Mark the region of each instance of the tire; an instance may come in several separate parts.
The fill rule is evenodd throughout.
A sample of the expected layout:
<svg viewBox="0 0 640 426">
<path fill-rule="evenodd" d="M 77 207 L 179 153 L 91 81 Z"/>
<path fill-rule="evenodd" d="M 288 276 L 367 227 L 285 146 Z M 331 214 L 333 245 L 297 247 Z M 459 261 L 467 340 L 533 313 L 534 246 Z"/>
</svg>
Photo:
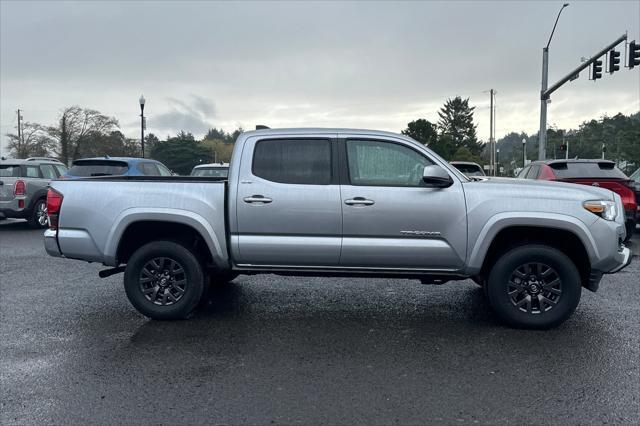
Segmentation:
<svg viewBox="0 0 640 426">
<path fill-rule="evenodd" d="M 628 221 L 627 221 L 625 225 L 626 229 L 626 237 L 624 241 L 624 242 L 628 242 L 632 237 L 635 232 L 636 228 L 636 222 L 632 220 Z"/>
<path fill-rule="evenodd" d="M 154 241 L 141 247 L 134 252 L 126 266 L 124 277 L 124 285 L 126 294 L 131 304 L 142 314 L 152 319 L 159 320 L 174 320 L 187 318 L 197 305 L 203 295 L 204 287 L 204 272 L 197 256 L 185 246 L 173 241 Z"/>
<path fill-rule="evenodd" d="M 46 206 L 46 199 L 39 199 L 34 205 L 31 213 L 27 220 L 30 227 L 36 229 L 42 229 L 48 227 L 47 213 Z"/>
<path fill-rule="evenodd" d="M 561 251 L 545 245 L 524 245 L 510 250 L 503 254 L 492 267 L 487 284 L 487 296 L 491 307 L 502 322 L 515 328 L 534 329 L 548 329 L 558 326 L 571 316 L 579 302 L 582 288 L 579 272 L 573 262 Z"/>
</svg>

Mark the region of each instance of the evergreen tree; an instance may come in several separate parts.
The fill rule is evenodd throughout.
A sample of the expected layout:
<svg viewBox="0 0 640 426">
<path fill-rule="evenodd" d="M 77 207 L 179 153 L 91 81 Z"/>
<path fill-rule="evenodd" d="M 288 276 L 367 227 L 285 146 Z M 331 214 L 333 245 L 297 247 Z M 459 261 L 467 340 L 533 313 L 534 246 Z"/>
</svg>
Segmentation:
<svg viewBox="0 0 640 426">
<path fill-rule="evenodd" d="M 454 151 L 463 146 L 464 146 L 474 155 L 479 155 L 482 150 L 482 145 L 478 142 L 476 132 L 476 126 L 473 122 L 473 114 L 475 107 L 470 107 L 468 98 L 463 100 L 460 96 L 447 100 L 444 105 L 438 113 L 439 117 L 438 126 L 442 135 L 450 135 L 454 146 Z"/>
</svg>

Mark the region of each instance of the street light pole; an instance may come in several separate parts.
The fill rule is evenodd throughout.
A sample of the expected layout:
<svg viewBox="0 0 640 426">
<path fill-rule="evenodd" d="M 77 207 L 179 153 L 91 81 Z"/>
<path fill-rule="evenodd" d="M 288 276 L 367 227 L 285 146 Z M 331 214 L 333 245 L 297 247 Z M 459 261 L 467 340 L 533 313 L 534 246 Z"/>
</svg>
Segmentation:
<svg viewBox="0 0 640 426">
<path fill-rule="evenodd" d="M 569 3 L 564 3 L 558 14 L 549 39 L 547 45 L 543 48 L 542 67 L 541 95 L 540 114 L 540 126 L 538 140 L 539 140 L 538 153 L 538 160 L 546 160 L 546 144 L 547 140 L 546 136 L 547 116 L 547 102 L 548 98 L 545 94 L 548 84 L 548 62 L 549 46 L 559 19 L 560 15 L 565 7 L 569 6 Z"/>
<path fill-rule="evenodd" d="M 523 157 L 523 169 L 526 165 L 526 139 L 524 138 L 522 139 Z"/>
<path fill-rule="evenodd" d="M 144 113 L 145 99 L 143 95 L 140 96 L 139 101 L 141 112 L 140 116 L 141 118 L 141 146 L 142 158 L 145 158 L 144 139 Z"/>
<path fill-rule="evenodd" d="M 500 176 L 500 172 L 499 155 L 500 149 L 496 149 L 496 169 L 497 169 L 495 174 L 493 175 L 496 176 Z"/>
</svg>

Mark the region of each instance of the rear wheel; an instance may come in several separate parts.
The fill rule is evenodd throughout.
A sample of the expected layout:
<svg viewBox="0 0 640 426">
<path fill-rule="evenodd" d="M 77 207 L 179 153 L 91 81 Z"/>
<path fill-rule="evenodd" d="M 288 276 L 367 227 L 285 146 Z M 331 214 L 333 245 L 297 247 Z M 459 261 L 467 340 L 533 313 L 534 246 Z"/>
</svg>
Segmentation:
<svg viewBox="0 0 640 426">
<path fill-rule="evenodd" d="M 200 300 L 204 289 L 204 273 L 197 256 L 184 246 L 172 241 L 155 241 L 141 247 L 133 253 L 126 266 L 124 278 L 124 285 L 127 296 L 132 305 L 141 313 L 149 318 L 161 320 L 185 319 L 194 309 Z"/>
<path fill-rule="evenodd" d="M 29 226 L 35 229 L 39 229 L 46 228 L 48 225 L 47 211 L 46 206 L 46 201 L 43 199 L 39 199 L 35 204 L 32 211 L 28 221 Z"/>
<path fill-rule="evenodd" d="M 539 245 L 525 245 L 513 249 L 503 254 L 491 269 L 486 290 L 490 305 L 501 320 L 511 326 L 519 328 L 538 329 L 545 329 L 557 326 L 569 318 L 579 303 L 581 292 L 581 284 L 579 272 L 572 261 L 562 252 L 549 246 Z"/>
</svg>

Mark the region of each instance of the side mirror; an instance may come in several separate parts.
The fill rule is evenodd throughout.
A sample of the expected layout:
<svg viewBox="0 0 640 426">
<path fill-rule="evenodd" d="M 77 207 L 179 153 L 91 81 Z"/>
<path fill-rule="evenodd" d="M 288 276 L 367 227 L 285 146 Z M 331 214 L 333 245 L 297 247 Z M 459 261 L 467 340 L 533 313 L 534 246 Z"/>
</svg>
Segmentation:
<svg viewBox="0 0 640 426">
<path fill-rule="evenodd" d="M 444 188 L 451 186 L 454 182 L 448 172 L 441 167 L 437 165 L 429 165 L 425 167 L 423 173 L 423 180 L 429 187 Z"/>
</svg>

